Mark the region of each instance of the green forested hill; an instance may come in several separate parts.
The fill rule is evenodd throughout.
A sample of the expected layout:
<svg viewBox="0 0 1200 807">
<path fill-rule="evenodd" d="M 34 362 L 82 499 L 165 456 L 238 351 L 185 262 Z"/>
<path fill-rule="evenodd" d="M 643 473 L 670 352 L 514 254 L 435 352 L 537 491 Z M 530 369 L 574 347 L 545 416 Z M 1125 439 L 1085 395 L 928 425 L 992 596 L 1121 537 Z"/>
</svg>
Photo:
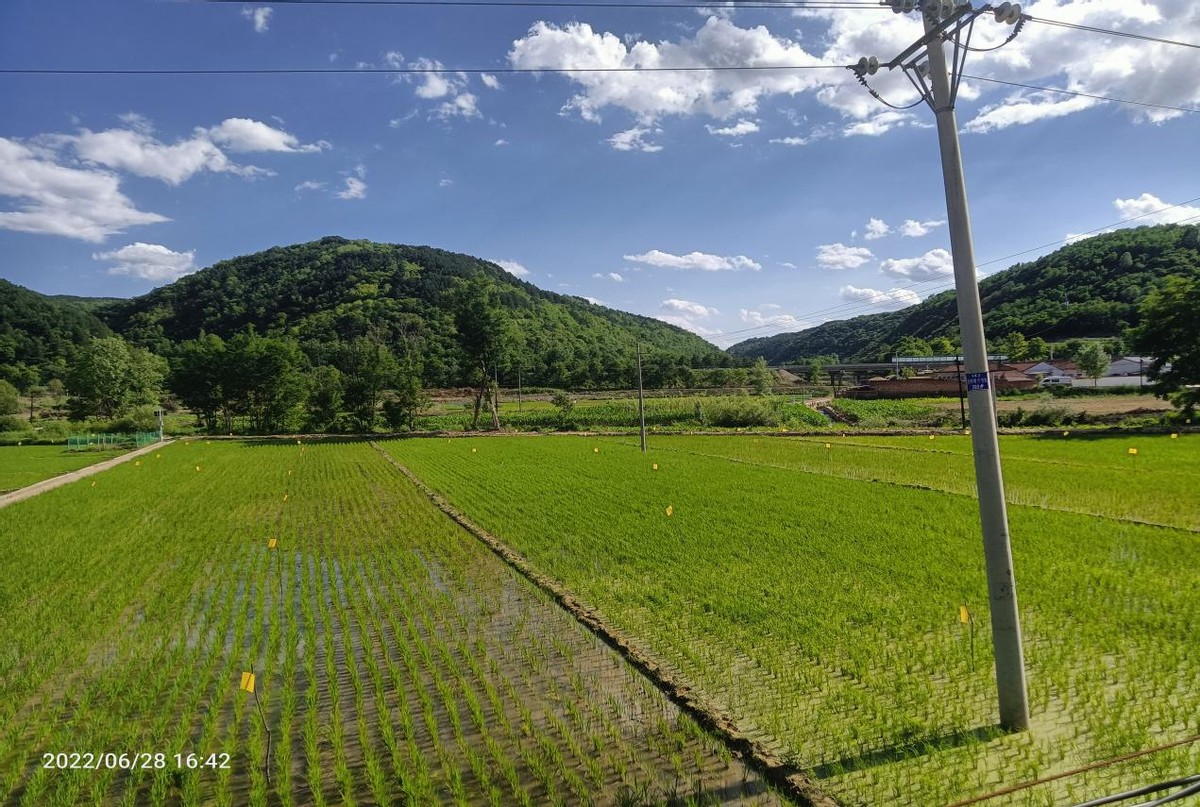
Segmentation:
<svg viewBox="0 0 1200 807">
<path fill-rule="evenodd" d="M 384 244 L 330 237 L 309 243 L 277 248 L 221 262 L 141 297 L 100 307 L 97 312 L 118 334 L 161 355 L 172 355 L 173 344 L 199 336 L 201 331 L 227 338 L 251 326 L 260 334 L 294 337 L 315 364 L 325 363 L 343 343 L 367 335 L 389 344 L 411 346 L 420 353 L 426 384 L 454 385 L 468 382 L 454 321 L 452 297 L 464 280 L 479 274 L 487 276 L 510 320 L 515 344 L 501 372 L 521 370 L 525 383 L 575 387 L 617 383 L 632 378 L 638 340 L 662 360 L 701 367 L 728 361 L 728 356 L 695 335 L 659 321 L 598 306 L 581 299 L 547 292 L 516 278 L 490 262 L 434 248 Z"/>
<path fill-rule="evenodd" d="M 0 279 L 0 369 L 0 376 L 22 387 L 42 380 L 41 376 L 62 377 L 71 350 L 90 336 L 104 336 L 110 330 L 76 298 L 50 298 Z"/>
<path fill-rule="evenodd" d="M 1077 242 L 1029 263 L 1019 264 L 981 280 L 980 287 L 987 338 L 995 341 L 1016 333 L 1049 341 L 1081 337 L 1117 337 L 1139 322 L 1137 305 L 1166 276 L 1200 271 L 1200 226 L 1162 225 L 1120 230 Z M 957 342 L 957 310 L 953 292 L 942 292 L 902 311 L 860 316 L 849 320 L 830 322 L 804 331 L 744 341 L 728 349 L 732 355 L 751 358 L 763 355 L 772 364 L 834 353 L 844 360 L 887 360 L 906 336 L 925 340 L 945 336 Z"/>
</svg>

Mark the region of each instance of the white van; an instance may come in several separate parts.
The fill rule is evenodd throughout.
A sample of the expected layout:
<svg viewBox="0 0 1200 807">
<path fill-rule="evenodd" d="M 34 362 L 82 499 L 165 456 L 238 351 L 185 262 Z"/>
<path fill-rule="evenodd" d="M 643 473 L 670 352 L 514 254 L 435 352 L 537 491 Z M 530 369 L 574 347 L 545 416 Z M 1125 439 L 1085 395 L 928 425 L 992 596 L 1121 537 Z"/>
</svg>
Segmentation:
<svg viewBox="0 0 1200 807">
<path fill-rule="evenodd" d="M 1061 375 L 1050 375 L 1042 378 L 1039 382 L 1039 387 L 1073 386 L 1073 381 L 1069 376 Z"/>
</svg>

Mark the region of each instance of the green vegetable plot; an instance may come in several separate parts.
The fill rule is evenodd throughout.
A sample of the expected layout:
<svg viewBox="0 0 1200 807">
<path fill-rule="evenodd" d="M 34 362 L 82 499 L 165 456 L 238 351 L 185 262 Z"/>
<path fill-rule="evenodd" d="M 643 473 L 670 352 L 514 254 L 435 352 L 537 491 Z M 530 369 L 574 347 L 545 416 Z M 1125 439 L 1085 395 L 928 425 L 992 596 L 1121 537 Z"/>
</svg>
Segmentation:
<svg viewBox="0 0 1200 807">
<path fill-rule="evenodd" d="M 394 441 L 385 448 L 469 515 L 647 646 L 672 669 L 818 779 L 818 784 L 847 804 L 944 804 L 1200 733 L 1200 536 L 1189 528 L 1200 522 L 1196 458 L 1190 442 L 1138 437 L 1136 458 L 1117 442 L 1004 440 L 1015 503 L 1009 509 L 1025 638 L 1033 728 L 1020 735 L 998 735 L 986 589 L 976 503 L 970 494 L 969 446 L 949 439 L 654 438 L 647 456 L 631 440 L 560 437 Z M 999 804 L 1068 804 L 1200 769 L 1200 744 L 1194 743 L 1021 791 Z M 969 625 L 958 621 L 962 604 L 974 618 L 974 658 Z M 1133 523 L 1130 516 L 1169 527 Z"/>
</svg>

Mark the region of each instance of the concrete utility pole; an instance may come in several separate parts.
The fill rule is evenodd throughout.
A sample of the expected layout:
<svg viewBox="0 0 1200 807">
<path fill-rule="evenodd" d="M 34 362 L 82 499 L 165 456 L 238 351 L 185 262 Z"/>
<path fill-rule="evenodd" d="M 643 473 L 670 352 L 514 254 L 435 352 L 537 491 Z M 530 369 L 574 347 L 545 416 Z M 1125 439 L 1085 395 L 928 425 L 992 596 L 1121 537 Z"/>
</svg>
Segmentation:
<svg viewBox="0 0 1200 807">
<path fill-rule="evenodd" d="M 987 573 L 1001 725 L 1008 730 L 1026 730 L 1030 724 L 1018 607 L 994 409 L 972 241 L 972 237 L 954 104 L 974 21 L 983 11 L 991 11 L 999 22 L 1017 25 L 1010 40 L 1019 32 L 1023 19 L 1019 6 L 1009 3 L 977 10 L 943 0 L 921 0 L 925 36 L 886 66 L 890 69 L 901 67 L 935 113 L 943 172 L 963 354 L 966 366 L 967 392 L 972 426 L 971 433 Z M 879 61 L 865 58 L 853 69 L 866 87 L 865 76 L 878 71 Z M 915 0 L 889 0 L 895 13 L 915 10 Z M 948 68 L 944 41 L 954 41 L 954 62 Z M 926 51 L 928 62 L 920 60 L 922 47 Z"/>
</svg>

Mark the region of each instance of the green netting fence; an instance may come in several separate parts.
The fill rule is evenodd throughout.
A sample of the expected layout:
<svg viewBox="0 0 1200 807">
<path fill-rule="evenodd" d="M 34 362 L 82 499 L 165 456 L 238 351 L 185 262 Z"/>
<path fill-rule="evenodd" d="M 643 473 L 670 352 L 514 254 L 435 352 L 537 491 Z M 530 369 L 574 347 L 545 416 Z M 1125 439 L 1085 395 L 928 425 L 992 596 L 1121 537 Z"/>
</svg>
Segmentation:
<svg viewBox="0 0 1200 807">
<path fill-rule="evenodd" d="M 68 436 L 67 450 L 100 450 L 110 448 L 125 448 L 140 447 L 159 441 L 159 432 L 139 432 L 135 433 L 93 433 Z"/>
</svg>

